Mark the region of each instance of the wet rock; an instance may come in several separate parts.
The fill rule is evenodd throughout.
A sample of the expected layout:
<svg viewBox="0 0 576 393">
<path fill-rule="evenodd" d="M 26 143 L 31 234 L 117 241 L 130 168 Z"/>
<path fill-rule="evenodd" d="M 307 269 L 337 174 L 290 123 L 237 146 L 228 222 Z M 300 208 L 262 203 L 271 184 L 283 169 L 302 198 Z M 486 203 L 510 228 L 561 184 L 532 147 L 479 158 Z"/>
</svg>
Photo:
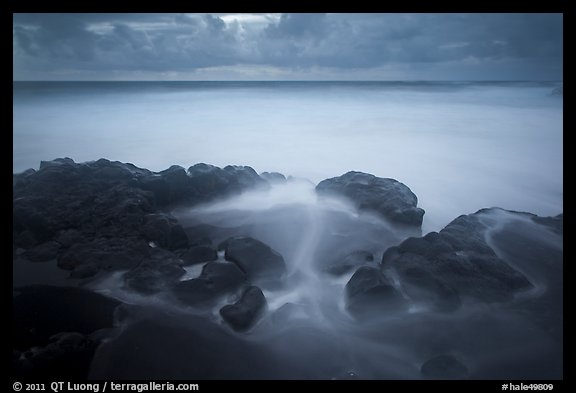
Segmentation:
<svg viewBox="0 0 576 393">
<path fill-rule="evenodd" d="M 181 266 L 181 260 L 173 253 L 160 249 L 154 249 L 147 258 L 143 259 L 139 265 L 124 275 L 124 280 L 126 287 L 142 293 L 149 294 L 158 292 L 174 286 L 186 272 Z"/>
<path fill-rule="evenodd" d="M 386 311 L 404 309 L 408 304 L 402 296 L 378 268 L 365 266 L 358 269 L 345 286 L 347 301 L 346 307 L 353 315 L 360 317 L 385 315 Z"/>
<path fill-rule="evenodd" d="M 159 246 L 168 250 L 174 250 L 187 248 L 189 244 L 189 241 L 185 231 L 175 218 L 166 214 L 149 214 L 144 217 L 144 223 L 142 227 L 142 233 L 147 240 L 155 242 Z"/>
<path fill-rule="evenodd" d="M 352 201 L 359 210 L 368 210 L 376 212 L 393 222 L 417 227 L 421 226 L 424 213 L 423 209 L 417 207 L 417 197 L 407 186 L 396 180 L 387 178 L 380 178 L 370 174 L 351 171 L 341 176 L 324 180 L 316 186 L 316 192 L 321 195 L 330 194 L 344 197 Z"/>
<path fill-rule="evenodd" d="M 264 312 L 267 306 L 266 298 L 262 292 L 258 287 L 252 286 L 246 289 L 239 300 L 234 305 L 226 305 L 220 309 L 220 314 L 222 317 L 234 330 L 242 332 L 247 330 L 254 325 Z"/>
<path fill-rule="evenodd" d="M 287 181 L 286 177 L 282 174 L 277 172 L 264 172 L 260 174 L 260 177 L 267 181 L 271 184 L 281 184 L 286 182 Z"/>
<path fill-rule="evenodd" d="M 458 308 L 463 297 L 470 297 L 487 303 L 509 301 L 519 291 L 530 289 L 532 285 L 523 274 L 513 268 L 497 256 L 485 239 L 486 224 L 482 220 L 483 211 L 471 215 L 458 217 L 438 233 L 432 232 L 422 238 L 409 238 L 397 246 L 387 249 L 382 258 L 382 267 L 387 274 L 396 275 L 402 288 L 412 300 L 442 311 L 452 311 Z"/>
<path fill-rule="evenodd" d="M 87 379 L 94 353 L 99 343 L 82 334 L 75 332 L 62 332 L 51 337 L 51 342 L 43 347 L 36 347 L 21 354 L 18 360 L 14 365 L 15 374 L 21 377 L 50 378 L 58 377 Z"/>
<path fill-rule="evenodd" d="M 92 264 L 96 266 L 101 270 L 112 270 L 131 269 L 138 265 L 142 259 L 148 255 L 150 248 L 144 239 L 134 238 L 97 238 L 81 243 L 75 244 L 60 255 L 57 262 L 59 267 L 66 270 L 73 270 L 78 266 L 88 264 Z"/>
<path fill-rule="evenodd" d="M 250 280 L 254 282 L 259 281 L 279 281 L 286 273 L 286 265 L 282 256 L 267 245 L 255 239 L 248 237 L 234 237 L 227 240 L 225 246 L 225 259 L 234 263 L 243 271 L 245 272 Z"/>
<path fill-rule="evenodd" d="M 246 274 L 235 265 L 231 263 L 209 262 L 203 267 L 200 277 L 193 279 L 179 282 L 172 290 L 177 299 L 188 305 L 200 307 L 205 307 L 214 304 L 221 296 L 236 292 L 247 283 L 247 279 Z"/>
<path fill-rule="evenodd" d="M 59 252 L 61 247 L 59 243 L 54 241 L 49 241 L 44 243 L 30 249 L 25 252 L 24 255 L 26 258 L 33 262 L 43 262 L 52 260 L 56 258 Z"/>
<path fill-rule="evenodd" d="M 366 264 L 371 264 L 374 260 L 373 254 L 367 251 L 358 250 L 350 253 L 328 264 L 323 270 L 330 274 L 339 276 Z"/>
<path fill-rule="evenodd" d="M 218 259 L 217 253 L 215 249 L 209 246 L 203 245 L 199 246 L 192 247 L 180 254 L 180 258 L 182 259 L 184 265 L 191 265 L 205 262 L 214 261 Z"/>
</svg>

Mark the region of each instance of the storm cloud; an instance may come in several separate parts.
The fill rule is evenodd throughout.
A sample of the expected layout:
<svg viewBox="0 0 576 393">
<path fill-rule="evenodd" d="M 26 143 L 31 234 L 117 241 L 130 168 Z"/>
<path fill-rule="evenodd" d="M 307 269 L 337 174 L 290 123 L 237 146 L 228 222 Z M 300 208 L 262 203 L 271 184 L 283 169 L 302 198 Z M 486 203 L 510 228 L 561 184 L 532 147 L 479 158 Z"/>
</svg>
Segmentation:
<svg viewBox="0 0 576 393">
<path fill-rule="evenodd" d="M 462 79 L 491 80 L 516 79 L 561 80 L 563 55 L 563 14 L 13 14 L 13 76 L 14 80 L 137 79 L 393 79 Z"/>
</svg>

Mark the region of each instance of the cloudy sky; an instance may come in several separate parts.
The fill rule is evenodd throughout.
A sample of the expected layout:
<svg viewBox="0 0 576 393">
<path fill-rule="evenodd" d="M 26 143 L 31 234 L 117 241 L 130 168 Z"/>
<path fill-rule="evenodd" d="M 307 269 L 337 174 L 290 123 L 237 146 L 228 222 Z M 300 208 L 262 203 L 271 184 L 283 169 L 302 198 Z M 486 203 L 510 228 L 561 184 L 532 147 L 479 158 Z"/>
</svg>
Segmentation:
<svg viewBox="0 0 576 393">
<path fill-rule="evenodd" d="M 563 14 L 233 14 L 216 14 L 13 14 L 13 80 L 563 80 Z"/>
</svg>

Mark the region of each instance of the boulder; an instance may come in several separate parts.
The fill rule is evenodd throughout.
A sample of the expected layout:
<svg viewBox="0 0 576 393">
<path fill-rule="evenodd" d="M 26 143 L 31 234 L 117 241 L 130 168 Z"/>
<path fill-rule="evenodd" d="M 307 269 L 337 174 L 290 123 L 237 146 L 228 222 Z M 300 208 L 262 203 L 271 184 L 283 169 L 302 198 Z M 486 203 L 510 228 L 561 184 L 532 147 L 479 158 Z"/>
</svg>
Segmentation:
<svg viewBox="0 0 576 393">
<path fill-rule="evenodd" d="M 16 375 L 27 378 L 52 378 L 56 377 L 65 378 L 75 378 L 85 380 L 88 376 L 92 359 L 99 342 L 77 332 L 63 332 L 55 335 L 50 338 L 51 342 L 43 347 L 36 347 L 22 353 L 17 361 L 13 364 L 13 368 Z"/>
<path fill-rule="evenodd" d="M 367 264 L 371 264 L 374 260 L 373 254 L 367 251 L 360 250 L 356 250 L 348 254 L 329 263 L 323 270 L 328 273 L 338 276 L 344 274 L 357 268 Z"/>
<path fill-rule="evenodd" d="M 170 215 L 162 213 L 144 215 L 144 224 L 142 225 L 141 232 L 146 239 L 155 243 L 159 246 L 168 250 L 174 250 L 187 248 L 189 244 L 189 241 L 186 233 L 182 227 L 175 218 Z"/>
<path fill-rule="evenodd" d="M 412 300 L 437 310 L 452 311 L 458 308 L 463 297 L 471 298 L 484 302 L 499 302 L 511 300 L 517 292 L 530 289 L 532 285 L 523 274 L 513 268 L 497 256 L 490 246 L 486 243 L 485 236 L 486 225 L 481 220 L 482 211 L 471 215 L 458 217 L 438 233 L 432 232 L 421 238 L 409 238 L 400 244 L 386 250 L 382 259 L 382 268 L 386 273 L 398 277 L 401 287 Z"/>
<path fill-rule="evenodd" d="M 219 197 L 223 197 L 235 192 L 238 192 L 257 187 L 269 187 L 268 182 L 262 178 L 249 166 L 234 166 L 230 165 L 222 168 L 203 163 L 200 163 L 193 166 L 189 167 L 187 172 L 190 179 L 191 187 L 201 201 L 207 201 Z"/>
<path fill-rule="evenodd" d="M 84 242 L 75 244 L 63 252 L 58 258 L 57 263 L 60 268 L 67 270 L 73 270 L 81 265 L 92 264 L 96 266 L 101 270 L 114 270 L 131 269 L 140 263 L 141 260 L 149 254 L 150 248 L 145 240 L 137 238 L 103 238 L 99 237 Z"/>
<path fill-rule="evenodd" d="M 264 312 L 267 306 L 266 298 L 260 289 L 255 286 L 249 286 L 243 293 L 240 299 L 235 304 L 223 306 L 220 310 L 220 314 L 222 317 L 234 330 L 242 332 L 247 330 L 253 326 Z"/>
<path fill-rule="evenodd" d="M 324 180 L 316 186 L 316 192 L 321 195 L 334 195 L 348 198 L 360 210 L 374 211 L 392 222 L 417 227 L 421 226 L 424 213 L 423 209 L 417 207 L 417 197 L 406 185 L 393 179 L 385 178 L 380 178 L 370 174 L 352 171 L 341 176 Z"/>
<path fill-rule="evenodd" d="M 148 257 L 142 260 L 138 266 L 124 274 L 124 280 L 126 287 L 139 292 L 147 294 L 155 293 L 174 286 L 186 272 L 181 266 L 181 261 L 174 253 L 160 249 L 153 249 Z"/>
<path fill-rule="evenodd" d="M 286 177 L 282 174 L 277 172 L 264 172 L 260 174 L 261 178 L 267 181 L 271 184 L 281 184 L 286 182 L 287 181 Z"/>
<path fill-rule="evenodd" d="M 189 182 L 189 178 L 186 171 L 183 167 L 176 165 L 172 165 L 171 167 L 158 173 L 165 179 L 168 189 L 169 202 L 176 202 L 186 198 L 188 195 L 190 186 Z"/>
<path fill-rule="evenodd" d="M 374 267 L 365 266 L 358 268 L 346 285 L 345 289 L 347 298 L 346 307 L 352 314 L 358 317 L 385 315 L 387 311 L 401 310 L 406 308 L 407 303 L 400 292 L 395 288 L 378 268 Z"/>
<path fill-rule="evenodd" d="M 203 267 L 200 277 L 193 279 L 179 282 L 173 287 L 173 292 L 177 299 L 186 304 L 197 307 L 205 307 L 213 305 L 223 295 L 234 293 L 247 283 L 247 279 L 246 274 L 235 265 L 231 263 L 209 262 Z"/>
<path fill-rule="evenodd" d="M 32 248 L 24 252 L 24 256 L 28 259 L 33 262 L 40 262 L 49 261 L 54 259 L 58 256 L 61 246 L 58 242 L 54 241 L 48 241 Z"/>
<path fill-rule="evenodd" d="M 234 237 L 227 240 L 225 244 L 225 259 L 234 263 L 243 271 L 245 272 L 250 280 L 254 282 L 259 281 L 280 281 L 286 273 L 286 265 L 282 256 L 267 245 L 251 237 Z"/>
<path fill-rule="evenodd" d="M 203 245 L 192 247 L 185 251 L 180 254 L 180 258 L 181 258 L 184 265 L 191 265 L 205 262 L 214 261 L 218 259 L 217 253 L 215 249 L 209 246 Z"/>
</svg>

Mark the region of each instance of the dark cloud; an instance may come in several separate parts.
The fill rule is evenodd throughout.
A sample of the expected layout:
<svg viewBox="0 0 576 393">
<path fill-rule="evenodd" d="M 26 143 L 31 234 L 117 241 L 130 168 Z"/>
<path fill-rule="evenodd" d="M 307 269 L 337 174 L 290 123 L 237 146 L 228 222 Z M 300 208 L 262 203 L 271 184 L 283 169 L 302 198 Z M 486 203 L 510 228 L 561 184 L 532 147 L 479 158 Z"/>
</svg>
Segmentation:
<svg viewBox="0 0 576 393">
<path fill-rule="evenodd" d="M 550 75 L 534 75 L 535 79 L 562 78 L 563 38 L 563 14 L 285 14 L 276 16 L 208 14 L 15 14 L 13 20 L 14 77 L 36 73 L 60 73 L 64 70 L 108 72 L 119 71 L 178 72 L 235 65 L 259 67 L 271 66 L 304 71 L 314 68 L 341 69 L 371 69 L 379 67 L 397 67 L 408 69 L 419 64 L 438 70 L 444 64 L 452 71 L 457 64 L 467 67 L 471 64 L 485 63 L 488 69 L 496 69 L 493 64 L 525 64 L 528 69 L 547 69 Z"/>
</svg>

